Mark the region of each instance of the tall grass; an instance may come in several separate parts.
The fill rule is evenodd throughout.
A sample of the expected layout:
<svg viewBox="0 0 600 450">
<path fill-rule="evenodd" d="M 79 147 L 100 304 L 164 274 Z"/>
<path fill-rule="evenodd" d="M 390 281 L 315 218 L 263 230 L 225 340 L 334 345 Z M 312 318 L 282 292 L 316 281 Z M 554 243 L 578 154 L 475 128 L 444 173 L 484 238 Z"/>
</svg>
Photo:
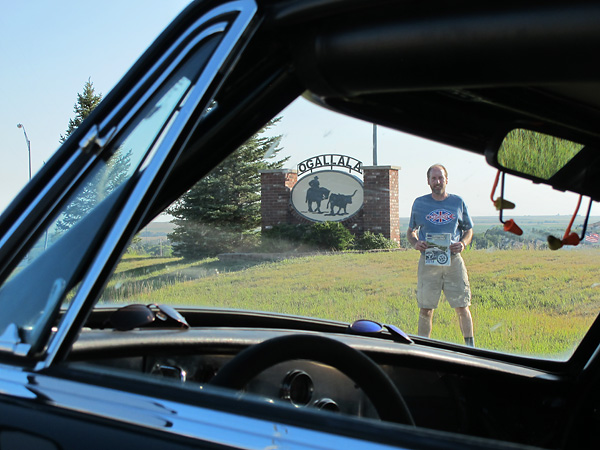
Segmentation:
<svg viewBox="0 0 600 450">
<path fill-rule="evenodd" d="M 119 300 L 210 306 L 268 311 L 345 321 L 349 322 L 359 318 L 370 318 L 381 322 L 396 324 L 408 332 L 416 334 L 418 314 L 416 299 L 416 270 L 419 254 L 413 250 L 381 253 L 343 253 L 313 256 L 270 263 L 224 263 L 214 259 L 175 265 L 133 279 L 121 278 L 110 283 L 115 293 L 113 282 L 121 283 Z M 568 356 L 587 331 L 600 309 L 600 252 L 581 250 L 541 251 L 517 250 L 494 251 L 477 250 L 464 254 L 469 273 L 473 297 L 471 306 L 477 346 L 512 353 L 560 357 Z M 443 299 L 435 314 L 432 338 L 459 343 L 463 341 L 454 310 Z M 131 292 L 122 287 L 132 283 L 140 289 Z M 174 276 L 173 273 L 196 273 L 189 278 Z M 113 300 L 109 294 L 104 300 Z"/>
</svg>

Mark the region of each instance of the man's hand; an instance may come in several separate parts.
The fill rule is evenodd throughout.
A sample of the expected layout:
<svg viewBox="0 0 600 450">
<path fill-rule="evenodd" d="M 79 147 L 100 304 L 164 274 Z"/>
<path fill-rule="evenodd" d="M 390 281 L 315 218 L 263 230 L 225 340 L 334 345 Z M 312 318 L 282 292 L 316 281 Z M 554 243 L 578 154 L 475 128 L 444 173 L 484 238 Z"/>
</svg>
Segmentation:
<svg viewBox="0 0 600 450">
<path fill-rule="evenodd" d="M 416 244 L 414 246 L 415 249 L 421 251 L 425 251 L 428 247 L 428 245 L 426 241 L 421 240 L 417 240 Z"/>
<path fill-rule="evenodd" d="M 461 241 L 457 242 L 450 245 L 450 250 L 452 254 L 458 254 L 460 253 L 466 248 L 465 244 Z"/>
<path fill-rule="evenodd" d="M 470 244 L 473 236 L 473 230 L 472 228 L 463 232 L 460 241 L 450 245 L 450 249 L 452 254 L 458 254 L 462 252 L 466 247 L 466 246 Z"/>
</svg>

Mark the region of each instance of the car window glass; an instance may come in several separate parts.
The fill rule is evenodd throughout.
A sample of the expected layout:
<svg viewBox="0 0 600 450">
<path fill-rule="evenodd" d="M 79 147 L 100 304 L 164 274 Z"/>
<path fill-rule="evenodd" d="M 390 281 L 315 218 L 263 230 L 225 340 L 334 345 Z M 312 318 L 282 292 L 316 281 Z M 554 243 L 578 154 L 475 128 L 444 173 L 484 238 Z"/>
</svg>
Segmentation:
<svg viewBox="0 0 600 450">
<path fill-rule="evenodd" d="M 43 232 L 37 241 L 0 290 L 0 304 L 14 312 L 5 316 L 18 325 L 27 342 L 35 341 L 39 333 L 43 331 L 42 323 L 47 323 L 47 317 L 55 313 L 55 306 L 72 286 L 73 279 L 84 267 L 81 262 L 89 247 L 94 241 L 98 232 L 111 216 L 111 210 L 117 202 L 125 184 L 135 173 L 166 132 L 173 116 L 184 100 L 186 93 L 199 69 L 198 61 L 192 59 L 178 71 L 153 98 L 139 116 L 117 140 L 104 151 L 98 163 L 94 165 L 49 226 Z M 26 299 L 30 308 L 19 308 L 20 299 Z M 36 279 L 36 283 L 31 283 L 31 277 Z"/>
</svg>

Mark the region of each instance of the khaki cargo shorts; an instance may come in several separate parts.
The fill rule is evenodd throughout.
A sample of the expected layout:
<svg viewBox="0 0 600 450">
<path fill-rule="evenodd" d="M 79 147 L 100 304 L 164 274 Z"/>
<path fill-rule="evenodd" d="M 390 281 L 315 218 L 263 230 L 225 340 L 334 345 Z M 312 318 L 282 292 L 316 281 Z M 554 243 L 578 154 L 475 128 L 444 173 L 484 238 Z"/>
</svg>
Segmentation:
<svg viewBox="0 0 600 450">
<path fill-rule="evenodd" d="M 438 306 L 442 290 L 444 293 L 445 297 L 452 308 L 465 307 L 471 304 L 471 294 L 467 271 L 463 260 L 460 254 L 451 255 L 451 266 L 443 266 L 425 265 L 425 258 L 423 253 L 419 259 L 418 274 L 418 279 L 417 298 L 419 308 L 436 309 Z"/>
</svg>

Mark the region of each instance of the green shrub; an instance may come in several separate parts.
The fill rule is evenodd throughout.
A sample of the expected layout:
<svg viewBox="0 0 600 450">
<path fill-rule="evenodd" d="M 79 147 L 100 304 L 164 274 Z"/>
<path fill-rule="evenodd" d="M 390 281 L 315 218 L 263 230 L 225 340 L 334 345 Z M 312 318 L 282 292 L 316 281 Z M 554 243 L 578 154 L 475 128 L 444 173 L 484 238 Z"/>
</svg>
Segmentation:
<svg viewBox="0 0 600 450">
<path fill-rule="evenodd" d="M 392 240 L 387 238 L 380 233 L 373 233 L 367 230 L 363 235 L 355 239 L 354 248 L 358 250 L 388 249 L 398 248 L 399 247 L 398 243 Z"/>
<path fill-rule="evenodd" d="M 261 234 L 261 250 L 267 252 L 282 252 L 298 250 L 307 242 L 308 236 L 311 225 L 301 224 L 279 224 L 267 229 L 263 230 Z"/>
<path fill-rule="evenodd" d="M 253 252 L 260 248 L 261 242 L 261 234 L 259 230 L 254 230 L 250 231 L 246 231 L 242 232 L 241 236 L 241 240 L 237 251 L 242 252 Z"/>
<path fill-rule="evenodd" d="M 312 225 L 307 237 L 308 237 L 308 243 L 314 245 L 316 248 L 324 250 L 346 250 L 352 248 L 354 241 L 354 237 L 352 233 L 339 222 L 320 222 Z"/>
<path fill-rule="evenodd" d="M 284 224 L 276 225 L 268 229 L 263 230 L 262 235 L 261 251 L 269 252 L 304 251 L 327 250 L 345 250 L 353 248 L 354 237 L 350 231 L 338 222 L 318 222 L 310 225 L 306 224 Z"/>
</svg>

